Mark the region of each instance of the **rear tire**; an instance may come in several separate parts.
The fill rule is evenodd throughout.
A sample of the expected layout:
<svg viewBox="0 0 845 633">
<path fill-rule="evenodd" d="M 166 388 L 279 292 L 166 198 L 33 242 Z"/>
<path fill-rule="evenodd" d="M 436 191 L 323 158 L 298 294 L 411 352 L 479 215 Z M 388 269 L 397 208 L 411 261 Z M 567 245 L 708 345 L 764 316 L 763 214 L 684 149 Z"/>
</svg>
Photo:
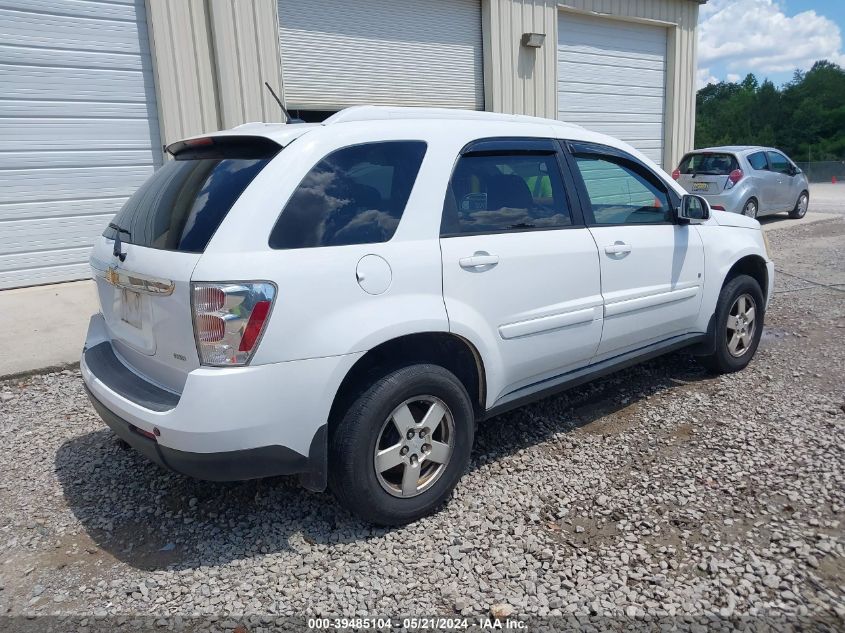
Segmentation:
<svg viewBox="0 0 845 633">
<path fill-rule="evenodd" d="M 759 208 L 758 201 L 754 198 L 750 198 L 743 207 L 742 214 L 753 219 L 757 219 L 759 214 Z"/>
<path fill-rule="evenodd" d="M 378 380 L 356 399 L 333 430 L 329 443 L 329 486 L 339 503 L 367 522 L 387 526 L 409 523 L 433 512 L 446 500 L 469 464 L 474 432 L 474 413 L 471 400 L 464 386 L 452 373 L 437 365 L 419 364 L 399 369 Z"/>
<path fill-rule="evenodd" d="M 807 191 L 803 191 L 800 195 L 793 210 L 789 212 L 789 217 L 793 219 L 801 219 L 806 215 L 809 203 L 809 194 Z"/>
<path fill-rule="evenodd" d="M 749 363 L 756 352 L 762 334 L 765 312 L 765 302 L 762 290 L 755 279 L 747 275 L 738 275 L 725 284 L 720 294 L 707 347 L 713 350 L 710 354 L 698 357 L 698 361 L 710 372 L 718 374 L 732 373 L 744 369 Z"/>
</svg>

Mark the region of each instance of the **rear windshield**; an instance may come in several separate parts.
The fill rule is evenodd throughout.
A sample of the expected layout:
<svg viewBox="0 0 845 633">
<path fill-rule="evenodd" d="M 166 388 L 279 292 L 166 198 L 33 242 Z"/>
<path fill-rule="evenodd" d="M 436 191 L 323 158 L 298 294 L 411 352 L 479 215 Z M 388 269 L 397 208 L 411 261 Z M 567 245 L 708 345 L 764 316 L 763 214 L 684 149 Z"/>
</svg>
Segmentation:
<svg viewBox="0 0 845 633">
<path fill-rule="evenodd" d="M 123 206 L 103 233 L 106 238 L 115 239 L 119 229 L 122 241 L 140 246 L 173 251 L 201 253 L 236 201 L 255 177 L 281 148 L 277 145 L 262 141 L 243 141 L 231 140 L 219 141 L 215 139 L 202 146 L 187 146 L 183 143 L 179 144 L 174 160 L 169 161 L 152 175 Z"/>
<path fill-rule="evenodd" d="M 739 168 L 735 155 L 724 153 L 697 153 L 695 154 L 688 154 L 681 162 L 679 168 L 680 173 L 684 174 L 717 175 L 728 175 L 733 171 Z"/>
</svg>

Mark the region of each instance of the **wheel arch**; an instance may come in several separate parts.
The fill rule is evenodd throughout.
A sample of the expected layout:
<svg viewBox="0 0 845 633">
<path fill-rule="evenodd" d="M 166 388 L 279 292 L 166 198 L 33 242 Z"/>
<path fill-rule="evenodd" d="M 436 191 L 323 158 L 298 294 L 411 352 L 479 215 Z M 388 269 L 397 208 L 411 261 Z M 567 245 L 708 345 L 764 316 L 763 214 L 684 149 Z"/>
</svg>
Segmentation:
<svg viewBox="0 0 845 633">
<path fill-rule="evenodd" d="M 732 264 L 723 278 L 718 292 L 715 296 L 717 301 L 725 286 L 733 279 L 741 275 L 747 275 L 756 280 L 759 285 L 764 298 L 768 296 L 768 290 L 770 282 L 765 258 L 757 254 L 751 253 L 739 258 Z M 706 326 L 707 341 L 692 348 L 693 353 L 697 355 L 706 355 L 713 352 L 713 346 L 717 304 L 713 304 L 713 311 L 709 316 Z"/>
<path fill-rule="evenodd" d="M 346 374 L 335 394 L 329 414 L 329 435 L 337 424 L 348 406 L 371 384 L 388 373 L 403 366 L 420 363 L 429 363 L 439 365 L 452 372 L 464 385 L 471 398 L 476 419 L 482 415 L 485 407 L 486 389 L 486 377 L 483 359 L 475 346 L 465 338 L 449 332 L 420 332 L 400 336 L 386 341 L 371 349 L 354 364 Z"/>
<path fill-rule="evenodd" d="M 761 256 L 756 254 L 750 254 L 742 257 L 735 262 L 728 271 L 721 285 L 721 289 L 734 278 L 743 274 L 750 276 L 756 280 L 759 284 L 764 297 L 768 296 L 769 285 L 768 272 L 765 259 Z"/>
</svg>

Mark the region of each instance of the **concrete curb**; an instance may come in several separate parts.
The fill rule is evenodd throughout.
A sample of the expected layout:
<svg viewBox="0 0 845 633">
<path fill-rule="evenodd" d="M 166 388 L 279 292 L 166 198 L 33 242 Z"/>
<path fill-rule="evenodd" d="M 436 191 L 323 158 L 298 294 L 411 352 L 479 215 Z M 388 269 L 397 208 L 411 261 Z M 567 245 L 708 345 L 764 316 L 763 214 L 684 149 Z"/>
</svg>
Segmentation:
<svg viewBox="0 0 845 633">
<path fill-rule="evenodd" d="M 10 374 L 0 375 L 0 381 L 14 381 L 23 379 L 34 376 L 52 373 L 58 373 L 67 370 L 78 370 L 80 366 L 79 361 L 75 362 L 32 369 Z"/>
</svg>

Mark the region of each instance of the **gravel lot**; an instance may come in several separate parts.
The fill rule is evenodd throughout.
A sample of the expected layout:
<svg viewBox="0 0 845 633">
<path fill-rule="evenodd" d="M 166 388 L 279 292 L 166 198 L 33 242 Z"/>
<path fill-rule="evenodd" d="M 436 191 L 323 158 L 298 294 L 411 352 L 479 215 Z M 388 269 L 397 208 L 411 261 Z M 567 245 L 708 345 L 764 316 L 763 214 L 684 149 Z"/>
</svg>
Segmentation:
<svg viewBox="0 0 845 633">
<path fill-rule="evenodd" d="M 685 354 L 666 357 L 495 419 L 479 430 L 471 468 L 445 510 L 401 530 L 370 529 L 339 509 L 328 494 L 305 493 L 288 478 L 226 485 L 193 481 L 161 470 L 119 445 L 87 402 L 78 372 L 70 370 L 0 384 L 0 614 L 157 615 L 166 617 L 215 614 L 219 628 L 234 628 L 238 622 L 269 623 L 283 615 L 485 615 L 493 605 L 511 605 L 515 616 L 588 615 L 624 619 L 691 615 L 718 618 L 805 617 L 830 630 L 845 628 L 845 264 L 845 218 L 769 232 L 781 274 L 758 357 L 745 372 L 727 377 L 709 377 Z"/>
</svg>

